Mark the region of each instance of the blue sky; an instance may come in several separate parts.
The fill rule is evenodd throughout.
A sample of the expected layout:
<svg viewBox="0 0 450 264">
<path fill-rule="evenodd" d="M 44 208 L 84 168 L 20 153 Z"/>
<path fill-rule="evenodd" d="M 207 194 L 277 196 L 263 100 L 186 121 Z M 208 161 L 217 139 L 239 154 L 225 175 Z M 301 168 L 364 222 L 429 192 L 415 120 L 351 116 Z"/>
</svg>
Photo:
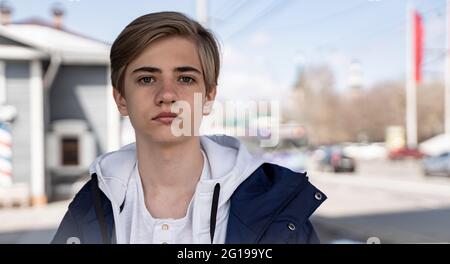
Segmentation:
<svg viewBox="0 0 450 264">
<path fill-rule="evenodd" d="M 329 64 L 335 73 L 336 88 L 344 92 L 347 87 L 348 70 L 351 60 L 358 60 L 362 66 L 365 87 L 381 81 L 403 79 L 405 74 L 405 40 L 406 0 L 216 0 L 209 3 L 210 26 L 222 43 L 224 54 L 224 61 L 219 93 L 223 98 L 250 97 L 272 98 L 285 96 L 287 91 L 295 81 L 295 70 L 300 57 L 305 66 L 324 63 Z M 151 12 L 167 10 L 179 11 L 196 18 L 195 0 L 129 0 L 125 1 L 89 0 L 60 1 L 67 11 L 64 20 L 65 25 L 70 29 L 111 43 L 122 29 L 137 16 Z M 425 78 L 442 78 L 443 63 L 442 54 L 445 43 L 445 0 L 410 0 L 424 16 L 426 41 Z M 14 9 L 13 20 L 19 20 L 30 17 L 39 17 L 51 20 L 50 8 L 55 1 L 14 0 L 9 2 Z"/>
</svg>

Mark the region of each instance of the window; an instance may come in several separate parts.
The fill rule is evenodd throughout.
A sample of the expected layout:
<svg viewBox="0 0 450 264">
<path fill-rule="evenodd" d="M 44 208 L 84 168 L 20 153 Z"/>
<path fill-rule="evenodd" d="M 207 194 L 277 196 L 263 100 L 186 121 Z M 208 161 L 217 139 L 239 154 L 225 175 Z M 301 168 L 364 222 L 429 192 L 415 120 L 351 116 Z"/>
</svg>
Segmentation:
<svg viewBox="0 0 450 264">
<path fill-rule="evenodd" d="M 79 142 L 78 138 L 63 138 L 62 141 L 62 164 L 63 166 L 74 165 L 79 165 Z"/>
</svg>

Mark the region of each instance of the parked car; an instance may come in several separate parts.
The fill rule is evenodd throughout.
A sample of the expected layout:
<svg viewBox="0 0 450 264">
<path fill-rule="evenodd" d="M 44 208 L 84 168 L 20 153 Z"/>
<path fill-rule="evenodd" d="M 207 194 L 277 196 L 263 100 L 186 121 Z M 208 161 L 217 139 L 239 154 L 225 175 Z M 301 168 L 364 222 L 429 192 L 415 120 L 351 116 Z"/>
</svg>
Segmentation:
<svg viewBox="0 0 450 264">
<path fill-rule="evenodd" d="M 426 158 L 423 162 L 423 170 L 425 175 L 441 175 L 450 176 L 450 152 L 447 152 L 440 155 Z"/>
<path fill-rule="evenodd" d="M 327 147 L 321 150 L 322 152 L 321 157 L 319 161 L 319 168 L 322 170 L 330 170 L 334 172 L 354 172 L 356 169 L 356 163 L 354 158 L 350 157 L 344 153 L 341 147 L 337 146 Z"/>
<path fill-rule="evenodd" d="M 419 149 L 412 148 L 405 147 L 401 148 L 393 150 L 390 151 L 388 156 L 390 160 L 394 160 L 413 159 L 421 159 L 425 157 L 425 154 L 418 150 Z"/>
</svg>

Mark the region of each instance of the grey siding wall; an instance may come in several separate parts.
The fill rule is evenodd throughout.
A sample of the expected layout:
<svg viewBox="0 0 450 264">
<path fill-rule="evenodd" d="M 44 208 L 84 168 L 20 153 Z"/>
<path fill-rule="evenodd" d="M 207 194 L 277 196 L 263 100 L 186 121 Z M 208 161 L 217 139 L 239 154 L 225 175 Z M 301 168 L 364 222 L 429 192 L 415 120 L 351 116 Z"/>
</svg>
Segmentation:
<svg viewBox="0 0 450 264">
<path fill-rule="evenodd" d="M 63 119 L 82 119 L 87 121 L 89 128 L 94 134 L 97 141 L 97 154 L 103 153 L 106 149 L 107 129 L 106 107 L 107 97 L 107 92 L 111 92 L 107 88 L 107 70 L 106 66 L 62 66 L 59 71 L 56 77 L 50 92 L 50 122 Z"/>
<path fill-rule="evenodd" d="M 30 84 L 29 80 L 30 76 L 29 62 L 7 61 L 5 69 L 7 104 L 13 105 L 17 108 L 18 114 L 12 125 L 12 144 L 13 148 L 12 155 L 13 176 L 15 182 L 30 182 L 30 141 L 31 137 L 30 132 Z"/>
</svg>

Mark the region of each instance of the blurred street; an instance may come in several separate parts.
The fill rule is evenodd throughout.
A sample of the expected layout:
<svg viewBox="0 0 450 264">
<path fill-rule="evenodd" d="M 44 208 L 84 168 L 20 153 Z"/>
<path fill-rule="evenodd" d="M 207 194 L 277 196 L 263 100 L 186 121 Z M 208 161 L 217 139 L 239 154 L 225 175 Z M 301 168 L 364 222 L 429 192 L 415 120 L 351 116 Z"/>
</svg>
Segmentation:
<svg viewBox="0 0 450 264">
<path fill-rule="evenodd" d="M 359 163 L 359 168 L 355 174 L 338 174 L 313 171 L 308 172 L 311 181 L 328 195 L 329 199 L 318 209 L 314 222 L 322 239 L 322 243 L 356 242 L 366 242 L 369 237 L 378 237 L 382 243 L 438 243 L 450 241 L 450 230 L 448 226 L 450 219 L 450 179 L 442 177 L 423 176 L 419 163 L 415 161 L 363 161 Z"/>
</svg>

